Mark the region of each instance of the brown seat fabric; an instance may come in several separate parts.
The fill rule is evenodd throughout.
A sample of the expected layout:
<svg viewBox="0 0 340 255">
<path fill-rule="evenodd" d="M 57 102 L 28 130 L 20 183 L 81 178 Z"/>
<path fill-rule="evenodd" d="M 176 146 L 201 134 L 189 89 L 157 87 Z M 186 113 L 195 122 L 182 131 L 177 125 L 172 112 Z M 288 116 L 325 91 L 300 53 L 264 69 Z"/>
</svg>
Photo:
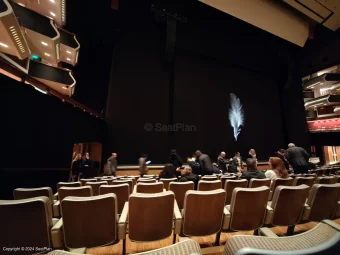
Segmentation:
<svg viewBox="0 0 340 255">
<path fill-rule="evenodd" d="M 156 179 L 150 178 L 139 178 L 137 181 L 137 183 L 143 183 L 141 182 L 146 183 L 155 183 L 156 181 Z"/>
<path fill-rule="evenodd" d="M 84 186 L 82 187 L 62 187 L 60 188 L 58 193 L 59 195 L 59 201 L 61 202 L 64 198 L 68 196 L 87 197 L 92 196 L 92 187 L 88 186 Z"/>
<path fill-rule="evenodd" d="M 175 195 L 175 198 L 177 202 L 179 209 L 183 209 L 184 205 L 184 199 L 185 195 L 188 190 L 194 190 L 194 182 L 190 181 L 186 181 L 188 182 L 171 182 L 169 185 L 169 190 L 173 191 Z"/>
<path fill-rule="evenodd" d="M 172 233 L 174 206 L 175 197 L 173 191 L 166 191 L 166 192 L 150 194 L 138 193 L 132 193 L 129 199 L 129 237 L 131 241 L 154 241 L 163 239 L 169 237 Z"/>
<path fill-rule="evenodd" d="M 101 185 L 99 189 L 100 195 L 106 194 L 113 193 L 115 194 L 117 198 L 118 214 L 121 214 L 124 207 L 125 202 L 127 202 L 129 198 L 130 194 L 129 187 L 130 186 L 126 183 L 118 185 Z"/>
<path fill-rule="evenodd" d="M 294 179 L 293 186 L 298 186 L 304 184 L 310 187 L 310 189 L 313 185 L 315 181 L 315 177 L 311 176 L 312 177 L 297 177 Z"/>
<path fill-rule="evenodd" d="M 261 179 L 251 178 L 249 184 L 249 188 L 255 188 L 259 187 L 264 186 L 270 187 L 271 181 L 269 178 Z"/>
<path fill-rule="evenodd" d="M 117 201 L 116 194 L 109 194 L 101 195 L 93 197 L 67 197 L 61 202 L 63 217 L 64 241 L 67 248 L 71 249 L 83 247 L 93 247 L 112 244 L 117 238 L 117 224 L 116 220 L 117 210 Z"/>
<path fill-rule="evenodd" d="M 279 185 L 286 186 L 292 186 L 293 184 L 294 179 L 289 177 L 290 178 L 280 178 L 274 179 L 271 185 L 270 190 L 271 188 L 270 193 L 269 200 L 272 200 L 273 192 L 275 191 L 276 187 L 281 186 Z"/>
<path fill-rule="evenodd" d="M 324 219 L 332 219 L 337 208 L 340 195 L 340 183 L 334 184 L 317 184 L 313 185 L 308 198 L 307 203 L 311 209 L 309 216 L 309 220 L 314 221 L 320 221 Z"/>
<path fill-rule="evenodd" d="M 58 191 L 60 187 L 79 187 L 81 186 L 81 182 L 58 182 L 57 185 L 57 189 Z"/>
<path fill-rule="evenodd" d="M 222 175 L 220 178 L 220 179 L 222 183 L 222 188 L 224 188 L 225 182 L 227 180 L 236 180 L 237 178 L 237 176 L 229 175 Z"/>
<path fill-rule="evenodd" d="M 136 187 L 136 192 L 139 193 L 156 193 L 163 192 L 164 186 L 162 182 L 158 182 L 156 183 L 138 183 Z"/>
<path fill-rule="evenodd" d="M 336 183 L 337 179 L 336 181 L 335 177 L 331 176 L 327 176 L 323 177 L 317 177 L 315 183 L 318 184 L 332 184 Z"/>
<path fill-rule="evenodd" d="M 233 192 L 230 207 L 231 216 L 230 229 L 237 231 L 244 231 L 255 230 L 259 228 L 263 225 L 266 212 L 267 203 L 269 192 L 270 191 L 268 187 L 263 186 L 256 188 L 235 188 Z"/>
<path fill-rule="evenodd" d="M 86 182 L 96 182 L 97 180 L 93 178 L 89 179 L 80 179 L 81 185 L 84 186 L 86 185 Z"/>
<path fill-rule="evenodd" d="M 99 191 L 100 186 L 103 185 L 108 185 L 108 182 L 106 181 L 101 181 L 97 182 L 88 182 L 87 181 L 86 186 L 91 186 L 92 188 L 93 197 L 94 196 L 96 196 L 100 194 Z"/>
<path fill-rule="evenodd" d="M 184 210 L 183 215 L 184 219 L 183 226 L 183 234 L 187 236 L 203 236 L 215 234 L 221 230 L 223 220 L 225 199 L 226 199 L 226 194 L 225 190 L 221 189 L 218 189 L 210 191 L 187 191 L 184 202 Z"/>
<path fill-rule="evenodd" d="M 225 183 L 224 189 L 226 192 L 227 193 L 225 205 L 226 203 L 226 205 L 230 204 L 232 195 L 234 189 L 238 187 L 245 188 L 246 188 L 248 184 L 248 180 L 244 179 L 240 180 L 226 180 Z"/>
<path fill-rule="evenodd" d="M 133 180 L 131 179 L 127 179 L 123 180 L 122 179 L 118 180 L 114 180 L 111 185 L 118 185 L 126 183 L 129 185 L 130 195 L 133 191 Z"/>
<path fill-rule="evenodd" d="M 0 224 L 2 231 L 0 243 L 1 243 L 1 254 L 8 254 L 2 250 L 5 247 L 51 247 L 51 239 L 50 230 L 53 224 L 52 219 L 51 206 L 48 198 L 44 196 L 42 197 L 38 197 L 19 200 L 0 200 Z M 26 251 L 20 251 L 15 253 L 22 254 L 32 254 L 31 249 Z M 7 253 L 13 253 L 12 251 Z"/>
<path fill-rule="evenodd" d="M 169 190 L 169 186 L 170 182 L 176 182 L 177 180 L 177 178 L 167 178 L 169 179 L 164 178 L 160 178 L 160 180 L 158 181 L 163 182 L 164 186 L 164 187 L 165 190 Z"/>
<path fill-rule="evenodd" d="M 49 202 L 52 206 L 54 202 L 52 190 L 50 187 L 42 187 L 40 188 L 19 188 L 15 189 L 13 193 L 14 197 L 15 200 L 22 199 L 32 198 L 37 197 L 45 196 L 45 197 L 49 198 Z"/>
<path fill-rule="evenodd" d="M 208 191 L 212 190 L 221 189 L 222 187 L 222 182 L 219 180 L 212 181 L 208 181 L 200 180 L 198 183 L 198 190 L 201 191 Z"/>
<path fill-rule="evenodd" d="M 218 180 L 218 177 L 214 175 L 205 175 L 207 176 L 202 176 L 201 180 L 210 181 Z"/>
</svg>

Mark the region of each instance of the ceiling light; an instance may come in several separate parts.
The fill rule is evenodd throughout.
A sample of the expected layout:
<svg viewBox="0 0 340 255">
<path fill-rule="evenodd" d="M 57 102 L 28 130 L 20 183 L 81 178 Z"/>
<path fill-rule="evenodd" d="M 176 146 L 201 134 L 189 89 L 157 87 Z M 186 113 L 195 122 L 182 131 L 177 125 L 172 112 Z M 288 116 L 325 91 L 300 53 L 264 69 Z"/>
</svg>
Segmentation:
<svg viewBox="0 0 340 255">
<path fill-rule="evenodd" d="M 69 61 L 71 61 L 71 59 L 69 58 L 66 59 Z"/>
<path fill-rule="evenodd" d="M 43 46 L 47 46 L 49 45 L 45 42 L 41 41 L 41 44 L 45 45 Z"/>
<path fill-rule="evenodd" d="M 56 16 L 56 14 L 52 12 L 49 13 L 54 17 Z"/>
<path fill-rule="evenodd" d="M 71 51 L 65 51 L 69 54 L 71 54 Z"/>
<path fill-rule="evenodd" d="M 61 88 L 66 90 L 68 88 L 64 86 Z"/>
<path fill-rule="evenodd" d="M 49 0 L 50 2 L 55 3 L 55 0 Z"/>
<path fill-rule="evenodd" d="M 44 54 L 49 57 L 50 55 L 51 54 L 45 53 Z"/>
<path fill-rule="evenodd" d="M 7 48 L 8 48 L 8 45 L 0 42 L 0 46 Z"/>
</svg>

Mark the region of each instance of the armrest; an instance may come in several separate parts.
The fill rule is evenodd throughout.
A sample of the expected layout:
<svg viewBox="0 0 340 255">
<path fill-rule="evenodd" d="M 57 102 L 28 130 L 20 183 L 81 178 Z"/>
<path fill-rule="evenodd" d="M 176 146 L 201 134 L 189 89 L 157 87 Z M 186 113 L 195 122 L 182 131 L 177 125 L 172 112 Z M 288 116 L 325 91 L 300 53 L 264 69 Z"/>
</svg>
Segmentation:
<svg viewBox="0 0 340 255">
<path fill-rule="evenodd" d="M 267 224 L 270 224 L 273 216 L 273 209 L 268 205 L 267 206 L 266 211 L 265 222 L 263 223 Z"/>
<path fill-rule="evenodd" d="M 56 192 L 53 196 L 54 201 L 55 200 L 58 200 L 58 192 Z"/>
<path fill-rule="evenodd" d="M 268 228 L 260 228 L 259 230 L 259 234 L 260 236 L 264 236 L 273 238 L 278 237 L 277 235 Z"/>
<path fill-rule="evenodd" d="M 337 205 L 336 214 L 335 212 L 335 217 L 340 217 L 340 201 L 338 201 Z"/>
<path fill-rule="evenodd" d="M 139 184 L 136 184 L 133 189 L 133 193 L 137 193 L 137 185 Z"/>
<path fill-rule="evenodd" d="M 338 231 L 340 231 L 340 225 L 330 220 L 323 220 L 322 223 L 324 223 L 337 230 Z"/>
<path fill-rule="evenodd" d="M 83 248 L 70 249 L 71 254 L 72 253 L 81 254 L 86 254 L 86 247 L 81 247 Z"/>
<path fill-rule="evenodd" d="M 166 192 L 166 189 L 163 189 L 163 192 Z"/>
<path fill-rule="evenodd" d="M 56 217 L 61 217 L 60 208 L 60 201 L 56 201 L 53 205 L 53 216 Z"/>
<path fill-rule="evenodd" d="M 305 204 L 304 209 L 302 216 L 302 220 L 308 220 L 311 210 L 311 207 L 307 204 Z"/>
<path fill-rule="evenodd" d="M 127 224 L 128 210 L 128 202 L 125 202 L 124 207 L 122 211 L 121 215 L 119 219 L 118 226 L 118 235 L 119 239 L 126 239 L 126 228 Z"/>
<path fill-rule="evenodd" d="M 51 234 L 52 244 L 53 248 L 57 249 L 62 248 L 64 247 L 63 242 L 63 221 L 61 218 L 51 229 Z"/>
<path fill-rule="evenodd" d="M 224 207 L 224 210 L 223 214 L 224 212 L 223 222 L 222 229 L 229 229 L 231 217 L 231 213 L 228 211 L 226 207 Z"/>
<path fill-rule="evenodd" d="M 176 234 L 180 234 L 181 232 L 182 220 L 182 216 L 180 211 L 176 200 L 174 202 L 174 233 Z"/>
</svg>

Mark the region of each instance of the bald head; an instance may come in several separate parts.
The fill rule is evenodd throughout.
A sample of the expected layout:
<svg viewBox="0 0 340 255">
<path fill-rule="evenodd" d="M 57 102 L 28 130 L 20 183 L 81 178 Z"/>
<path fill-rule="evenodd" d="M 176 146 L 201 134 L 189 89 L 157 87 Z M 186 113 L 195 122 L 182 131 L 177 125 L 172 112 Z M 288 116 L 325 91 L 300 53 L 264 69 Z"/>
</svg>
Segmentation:
<svg viewBox="0 0 340 255">
<path fill-rule="evenodd" d="M 225 158 L 226 156 L 226 154 L 223 150 L 220 154 L 221 157 Z"/>
<path fill-rule="evenodd" d="M 289 143 L 288 146 L 288 148 L 295 147 L 295 144 L 293 143 Z"/>
</svg>

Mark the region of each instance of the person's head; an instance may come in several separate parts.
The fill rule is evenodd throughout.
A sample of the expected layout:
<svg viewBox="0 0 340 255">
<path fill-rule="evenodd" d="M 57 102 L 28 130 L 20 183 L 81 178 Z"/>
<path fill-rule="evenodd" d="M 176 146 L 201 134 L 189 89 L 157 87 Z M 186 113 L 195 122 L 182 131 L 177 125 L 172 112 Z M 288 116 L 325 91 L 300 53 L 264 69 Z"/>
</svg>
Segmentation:
<svg viewBox="0 0 340 255">
<path fill-rule="evenodd" d="M 171 164 L 165 164 L 164 169 L 163 167 L 163 172 L 164 172 L 170 175 L 174 175 L 175 174 L 174 171 L 175 171 L 173 165 Z"/>
<path fill-rule="evenodd" d="M 285 168 L 283 161 L 280 158 L 276 157 L 270 157 L 269 160 L 269 167 L 281 178 L 286 178 L 288 177 L 288 173 L 286 169 Z"/>
<path fill-rule="evenodd" d="M 85 154 L 85 158 L 88 159 L 89 159 L 89 153 L 87 151 Z"/>
<path fill-rule="evenodd" d="M 82 157 L 80 153 L 77 153 L 74 159 L 76 161 L 81 159 Z"/>
<path fill-rule="evenodd" d="M 223 150 L 220 154 L 221 157 L 225 158 L 226 156 L 226 154 Z"/>
<path fill-rule="evenodd" d="M 289 148 L 295 147 L 295 144 L 293 143 L 289 143 L 288 145 L 288 149 Z"/>
<path fill-rule="evenodd" d="M 257 164 L 256 159 L 251 158 L 247 160 L 247 165 L 248 169 L 256 169 L 257 168 Z"/>
<path fill-rule="evenodd" d="M 240 152 L 236 152 L 235 155 L 236 157 L 240 157 Z"/>
<path fill-rule="evenodd" d="M 249 154 L 251 155 L 255 155 L 256 153 L 254 149 L 250 149 Z"/>
<path fill-rule="evenodd" d="M 177 151 L 174 149 L 172 149 L 171 152 L 171 154 L 177 154 Z"/>
<path fill-rule="evenodd" d="M 191 174 L 192 172 L 192 168 L 189 166 L 185 166 L 184 170 L 182 171 L 187 174 Z"/>
<path fill-rule="evenodd" d="M 112 153 L 112 157 L 115 158 L 117 158 L 117 153 Z"/>
<path fill-rule="evenodd" d="M 186 157 L 185 160 L 187 163 L 191 162 L 193 160 L 189 157 Z"/>
<path fill-rule="evenodd" d="M 199 150 L 198 149 L 195 153 L 196 158 L 197 157 L 200 157 L 202 154 L 203 153 Z"/>
<path fill-rule="evenodd" d="M 282 153 L 286 153 L 286 150 L 282 149 L 280 149 L 279 152 Z"/>
<path fill-rule="evenodd" d="M 142 156 L 141 157 L 146 159 L 148 156 L 147 154 L 142 154 Z"/>
</svg>

